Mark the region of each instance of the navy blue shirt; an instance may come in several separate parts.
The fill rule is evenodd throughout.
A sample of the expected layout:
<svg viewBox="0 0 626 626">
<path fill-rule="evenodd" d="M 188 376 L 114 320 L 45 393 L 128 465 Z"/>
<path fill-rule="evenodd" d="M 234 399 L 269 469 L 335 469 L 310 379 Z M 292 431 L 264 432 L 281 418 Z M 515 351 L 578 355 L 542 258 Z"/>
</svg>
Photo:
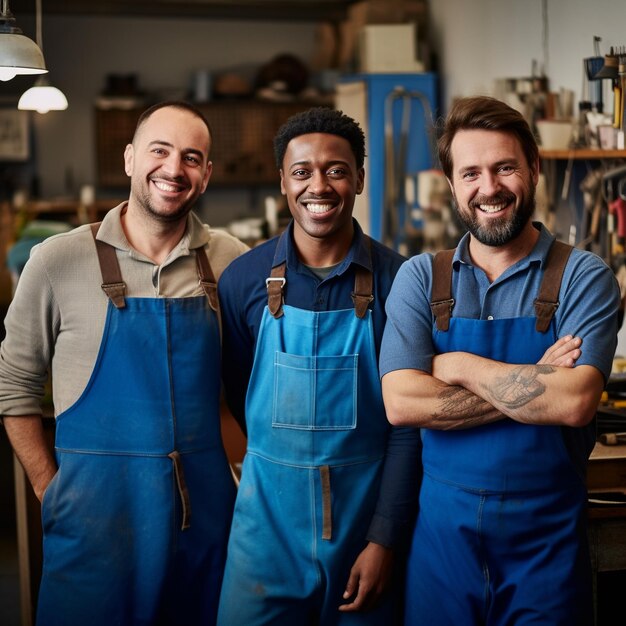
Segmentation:
<svg viewBox="0 0 626 626">
<path fill-rule="evenodd" d="M 286 282 L 284 296 L 286 305 L 313 311 L 329 311 L 353 308 L 352 294 L 355 280 L 354 265 L 360 265 L 373 271 L 373 300 L 371 304 L 376 354 L 379 354 L 386 318 L 385 303 L 396 273 L 405 260 L 403 256 L 371 239 L 371 258 L 361 227 L 354 221 L 354 239 L 345 259 L 331 271 L 328 277 L 321 280 L 299 260 L 293 242 L 293 221 L 288 227 L 284 238 L 275 237 L 235 259 L 221 275 L 218 285 L 223 337 L 223 376 L 226 399 L 233 414 L 245 432 L 245 399 L 263 312 L 267 304 L 266 278 L 270 276 L 272 266 L 286 261 Z M 416 507 L 420 469 L 420 456 L 421 444 L 418 429 L 389 427 L 389 437 L 377 509 L 367 535 L 368 540 L 390 547 L 394 546 L 407 536 Z"/>
</svg>

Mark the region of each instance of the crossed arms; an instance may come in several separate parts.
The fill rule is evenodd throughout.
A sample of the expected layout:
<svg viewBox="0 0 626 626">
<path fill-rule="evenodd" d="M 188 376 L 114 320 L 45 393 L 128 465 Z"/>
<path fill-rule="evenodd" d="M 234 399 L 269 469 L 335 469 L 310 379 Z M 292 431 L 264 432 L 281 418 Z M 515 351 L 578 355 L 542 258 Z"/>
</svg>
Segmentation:
<svg viewBox="0 0 626 626">
<path fill-rule="evenodd" d="M 388 418 L 392 424 L 443 430 L 469 428 L 507 418 L 526 424 L 563 425 L 575 427 L 585 426 L 593 419 L 605 384 L 603 376 L 599 370 L 589 365 L 573 367 L 580 354 L 581 338 L 569 336 L 560 339 L 546 351 L 537 364 L 507 364 L 464 352 L 452 352 L 435 356 L 433 360 L 432 375 L 417 369 L 393 370 L 382 377 L 382 391 Z"/>
</svg>

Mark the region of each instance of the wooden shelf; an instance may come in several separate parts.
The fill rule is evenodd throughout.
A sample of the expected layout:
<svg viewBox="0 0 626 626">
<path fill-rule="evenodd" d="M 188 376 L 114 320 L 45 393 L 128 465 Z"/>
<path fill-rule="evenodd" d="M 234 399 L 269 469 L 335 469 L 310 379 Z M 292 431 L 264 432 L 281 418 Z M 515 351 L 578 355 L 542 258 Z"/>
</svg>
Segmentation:
<svg viewBox="0 0 626 626">
<path fill-rule="evenodd" d="M 589 148 L 566 150 L 544 150 L 540 148 L 539 150 L 540 158 L 548 160 L 567 160 L 571 159 L 578 160 L 585 160 L 617 159 L 622 158 L 626 159 L 626 150 L 605 150 Z"/>
</svg>

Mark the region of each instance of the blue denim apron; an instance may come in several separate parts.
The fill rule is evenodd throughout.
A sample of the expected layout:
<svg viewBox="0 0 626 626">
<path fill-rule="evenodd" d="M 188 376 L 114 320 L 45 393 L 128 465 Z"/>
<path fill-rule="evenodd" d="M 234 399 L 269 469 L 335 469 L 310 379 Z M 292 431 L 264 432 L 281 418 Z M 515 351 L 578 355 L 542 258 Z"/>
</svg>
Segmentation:
<svg viewBox="0 0 626 626">
<path fill-rule="evenodd" d="M 423 430 L 424 476 L 420 494 L 420 510 L 409 557 L 405 624 L 413 626 L 508 625 L 543 624 L 553 626 L 589 625 L 593 623 L 590 566 L 585 530 L 586 492 L 584 481 L 572 461 L 559 426 L 535 426 L 504 419 L 495 423 L 460 431 Z M 450 318 L 447 332 L 432 326 L 436 354 L 460 350 L 511 364 L 536 363 L 557 338 L 553 320 L 544 332 L 537 331 L 535 317 L 492 320 Z"/>
<path fill-rule="evenodd" d="M 102 342 L 91 378 L 78 402 L 57 417 L 55 449 L 59 469 L 43 498 L 44 561 L 37 620 L 40 626 L 185 625 L 209 625 L 215 621 L 235 488 L 222 444 L 219 411 L 219 322 L 204 296 L 187 298 L 123 298 L 121 309 L 109 302 Z"/>
<path fill-rule="evenodd" d="M 248 445 L 236 502 L 218 618 L 221 626 L 297 625 L 382 624 L 389 621 L 390 603 L 384 603 L 371 613 L 342 613 L 338 612 L 351 567 L 366 543 L 365 536 L 375 510 L 389 426 L 385 416 L 378 374 L 371 311 L 365 308 L 361 319 L 353 309 L 317 312 L 281 305 L 278 318 L 273 316 L 269 305 L 263 313 L 246 403 Z"/>
</svg>

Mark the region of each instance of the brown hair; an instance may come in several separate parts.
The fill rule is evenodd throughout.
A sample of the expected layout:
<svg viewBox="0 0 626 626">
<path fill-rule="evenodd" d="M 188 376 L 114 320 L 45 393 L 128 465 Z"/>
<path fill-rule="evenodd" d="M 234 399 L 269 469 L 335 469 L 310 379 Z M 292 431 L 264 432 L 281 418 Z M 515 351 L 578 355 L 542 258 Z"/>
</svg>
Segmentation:
<svg viewBox="0 0 626 626">
<path fill-rule="evenodd" d="M 444 122 L 437 144 L 439 160 L 444 173 L 451 180 L 453 167 L 451 151 L 451 144 L 456 133 L 461 130 L 471 130 L 478 129 L 508 132 L 517 137 L 524 153 L 530 168 L 534 169 L 539 153 L 537 143 L 532 131 L 522 114 L 505 103 L 492 97 L 484 96 L 477 96 L 463 98 L 456 101 L 451 108 Z"/>
</svg>

